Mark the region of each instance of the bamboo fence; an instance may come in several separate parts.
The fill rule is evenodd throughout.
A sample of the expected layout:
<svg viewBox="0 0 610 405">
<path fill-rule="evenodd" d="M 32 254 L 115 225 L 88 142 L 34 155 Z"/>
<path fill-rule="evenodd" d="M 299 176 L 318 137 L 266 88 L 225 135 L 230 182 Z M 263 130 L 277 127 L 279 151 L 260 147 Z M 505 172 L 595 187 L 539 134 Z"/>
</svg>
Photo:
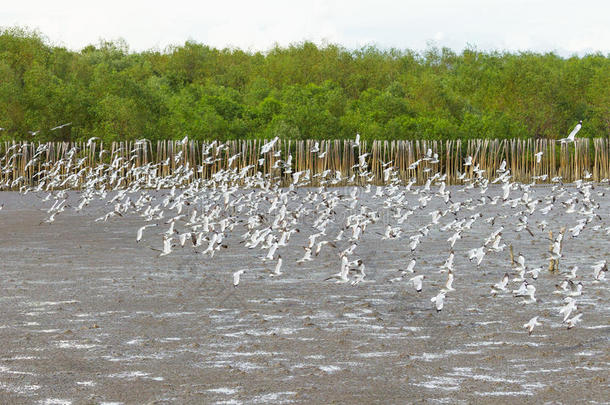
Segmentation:
<svg viewBox="0 0 610 405">
<path fill-rule="evenodd" d="M 329 170 L 334 174 L 341 172 L 343 178 L 354 177 L 354 184 L 367 182 L 383 183 L 383 165 L 390 161 L 401 181 L 414 179 L 420 184 L 438 172 L 445 175 L 447 184 L 461 183 L 457 176 L 466 172 L 466 178 L 472 178 L 475 166 L 485 171 L 484 177 L 492 179 L 504 159 L 514 181 L 528 182 L 539 175 L 538 182 L 548 182 L 559 176 L 565 183 L 584 178 L 597 182 L 610 178 L 610 140 L 606 138 L 584 139 L 563 145 L 552 139 L 519 139 L 497 140 L 486 139 L 429 141 L 424 140 L 362 141 L 357 145 L 351 140 L 278 140 L 270 152 L 262 155 L 260 151 L 266 140 L 232 140 L 224 142 L 172 141 L 168 140 L 153 142 L 114 142 L 109 145 L 83 142 L 54 142 L 46 144 L 7 142 L 0 144 L 0 190 L 14 189 L 20 185 L 36 185 L 40 170 L 51 167 L 61 161 L 85 159 L 81 165 L 64 164 L 58 173 L 65 176 L 78 173 L 83 166 L 93 169 L 101 164 L 109 164 L 119 157 L 136 167 L 158 164 L 158 175 L 166 176 L 186 167 L 194 169 L 192 179 L 209 178 L 219 171 L 230 168 L 241 169 L 251 165 L 264 174 L 283 177 L 289 181 L 291 175 L 274 163 L 292 156 L 292 173 L 309 170 L 313 186 L 318 181 L 313 175 Z M 367 169 L 358 166 L 359 156 L 366 153 Z M 438 163 L 425 158 L 429 150 L 438 156 Z M 473 166 L 464 166 L 464 160 L 468 155 L 473 158 Z M 42 153 L 31 163 L 32 157 L 42 149 Z M 537 162 L 537 152 L 542 152 L 541 162 Z M 416 168 L 409 168 L 417 160 L 421 161 Z M 238 154 L 229 166 L 229 158 Z"/>
</svg>

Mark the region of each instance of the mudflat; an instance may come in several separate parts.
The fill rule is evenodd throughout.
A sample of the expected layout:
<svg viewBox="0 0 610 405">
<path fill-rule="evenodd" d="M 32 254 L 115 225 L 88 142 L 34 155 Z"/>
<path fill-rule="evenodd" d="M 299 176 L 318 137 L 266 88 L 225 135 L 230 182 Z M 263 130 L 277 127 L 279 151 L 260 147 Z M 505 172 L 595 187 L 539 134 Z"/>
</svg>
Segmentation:
<svg viewBox="0 0 610 405">
<path fill-rule="evenodd" d="M 161 248 L 160 231 L 146 230 L 143 240 L 136 244 L 135 232 L 145 222 L 135 215 L 94 222 L 110 208 L 101 203 L 82 212 L 66 211 L 51 224 L 42 223 L 47 216 L 39 196 L 4 192 L 0 196 L 4 209 L 0 211 L 0 304 L 0 403 L 13 404 L 318 403 L 608 403 L 610 359 L 610 295 L 607 281 L 593 282 L 591 264 L 610 257 L 610 238 L 604 228 L 609 226 L 610 197 L 598 197 L 601 228 L 566 238 L 559 272 L 548 273 L 548 230 L 574 225 L 575 219 L 558 211 L 544 217 L 538 212 L 529 217 L 532 225 L 545 218 L 549 226 L 533 236 L 514 230 L 516 222 L 509 208 L 496 205 L 494 214 L 509 214 L 493 227 L 479 220 L 455 245 L 455 290 L 447 294 L 443 311 L 437 312 L 430 300 L 446 282 L 447 274 L 438 272 L 449 252 L 448 233 L 434 228 L 414 254 L 408 248 L 409 239 L 383 240 L 384 220 L 369 226 L 355 253 L 367 264 L 367 278 L 356 286 L 323 280 L 339 270 L 340 260 L 335 249 L 327 247 L 312 261 L 296 265 L 311 232 L 300 232 L 280 253 L 284 259 L 283 276 L 271 279 L 261 258 L 265 251 L 243 248 L 238 228 L 226 239 L 227 247 L 211 258 L 186 247 L 163 257 L 149 247 Z M 480 267 L 468 261 L 464 251 L 477 246 L 500 222 L 506 226 L 503 239 L 526 257 L 530 266 L 544 266 L 536 282 L 537 303 L 523 304 L 509 292 L 492 297 L 489 288 L 511 269 L 508 251 L 487 254 Z M 584 285 L 582 296 L 576 297 L 583 321 L 569 331 L 558 312 L 564 296 L 553 293 L 572 265 L 579 265 L 578 278 Z M 389 283 L 413 256 L 417 258 L 416 273 L 426 275 L 421 294 L 406 281 Z M 431 220 L 427 212 L 417 212 L 403 225 L 407 235 Z M 522 325 L 535 315 L 542 323 L 529 335 Z M 232 272 L 248 268 L 237 288 L 233 287 Z M 367 205 L 384 215 L 383 201 L 368 200 Z M 340 225 L 329 225 L 329 239 Z M 477 198 L 474 192 L 455 199 Z M 518 288 L 518 283 L 509 282 L 509 290 Z"/>
</svg>

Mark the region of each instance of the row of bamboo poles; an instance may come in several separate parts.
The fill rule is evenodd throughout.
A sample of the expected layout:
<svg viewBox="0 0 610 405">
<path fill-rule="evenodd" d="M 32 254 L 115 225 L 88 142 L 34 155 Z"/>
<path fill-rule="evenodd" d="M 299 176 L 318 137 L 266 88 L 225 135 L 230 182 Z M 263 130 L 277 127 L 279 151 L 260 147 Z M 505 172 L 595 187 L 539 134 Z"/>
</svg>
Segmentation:
<svg viewBox="0 0 610 405">
<path fill-rule="evenodd" d="M 330 169 L 333 176 L 339 171 L 345 179 L 355 175 L 356 183 L 366 178 L 378 184 L 383 182 L 384 164 L 391 162 L 401 180 L 416 179 L 419 184 L 438 172 L 446 175 L 447 184 L 461 183 L 457 176 L 465 172 L 468 178 L 472 177 L 475 165 L 485 171 L 485 177 L 492 178 L 497 175 L 496 171 L 505 159 L 514 181 L 529 182 L 536 176 L 548 176 L 542 182 L 549 182 L 552 178 L 561 177 L 563 182 L 571 182 L 590 173 L 589 179 L 597 182 L 610 177 L 610 140 L 606 138 L 578 139 L 574 143 L 562 144 L 552 139 L 526 139 L 496 140 L 482 139 L 436 141 L 414 140 L 361 142 L 357 145 L 351 140 L 278 140 L 270 152 L 262 155 L 260 151 L 266 140 L 238 140 L 208 143 L 196 141 L 114 142 L 110 145 L 80 142 L 58 142 L 46 144 L 46 148 L 33 163 L 28 164 L 42 144 L 10 142 L 0 143 L 0 189 L 11 189 L 16 178 L 19 185 L 36 185 L 38 171 L 64 161 L 60 174 L 67 175 L 78 172 L 83 166 L 93 168 L 103 163 L 110 165 L 118 156 L 136 166 L 159 163 L 157 175 L 164 176 L 170 175 L 180 168 L 194 168 L 192 179 L 207 178 L 224 169 L 231 168 L 239 169 L 252 165 L 264 174 L 283 176 L 290 182 L 291 176 L 281 164 L 279 169 L 276 160 L 286 161 L 292 155 L 291 173 L 309 170 L 313 185 L 317 180 L 312 176 Z M 360 154 L 367 154 L 367 176 L 357 176 L 366 170 L 358 166 Z M 421 160 L 430 150 L 438 156 L 438 164 L 429 159 Z M 65 164 L 67 155 L 75 162 L 79 160 L 83 165 Z M 473 166 L 464 166 L 464 158 L 472 156 Z M 421 161 L 416 168 L 410 168 L 417 159 Z M 536 155 L 542 151 L 541 161 L 537 162 Z M 229 158 L 238 155 L 229 165 Z"/>
</svg>

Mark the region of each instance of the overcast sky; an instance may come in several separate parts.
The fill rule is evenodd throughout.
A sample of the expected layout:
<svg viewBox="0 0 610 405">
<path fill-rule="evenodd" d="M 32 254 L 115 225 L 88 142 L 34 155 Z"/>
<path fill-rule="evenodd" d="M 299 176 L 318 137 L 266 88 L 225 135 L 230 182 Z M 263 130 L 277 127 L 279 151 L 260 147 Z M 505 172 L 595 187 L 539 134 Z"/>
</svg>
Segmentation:
<svg viewBox="0 0 610 405">
<path fill-rule="evenodd" d="M 0 10 L 0 26 L 7 27 L 18 25 L 40 30 L 53 43 L 77 50 L 101 40 L 125 39 L 132 50 L 162 49 L 171 44 L 180 45 L 189 39 L 219 48 L 236 47 L 246 50 L 268 50 L 276 43 L 283 46 L 305 40 L 340 44 L 351 49 L 373 44 L 379 47 L 422 50 L 431 42 L 438 46 L 447 46 L 459 52 L 469 44 L 480 50 L 530 50 L 539 52 L 554 51 L 563 56 L 595 52 L 610 53 L 610 0 L 414 0 L 393 1 L 323 0 L 303 1 L 271 0 L 244 1 L 230 0 L 203 1 L 187 0 L 115 0 L 97 1 L 94 7 L 85 0 L 19 0 L 5 2 Z"/>
</svg>

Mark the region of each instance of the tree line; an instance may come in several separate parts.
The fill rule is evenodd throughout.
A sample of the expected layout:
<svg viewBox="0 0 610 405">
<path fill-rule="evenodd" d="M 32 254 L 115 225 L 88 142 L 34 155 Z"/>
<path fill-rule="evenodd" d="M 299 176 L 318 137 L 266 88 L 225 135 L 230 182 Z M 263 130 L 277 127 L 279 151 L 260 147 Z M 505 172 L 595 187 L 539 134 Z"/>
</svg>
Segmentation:
<svg viewBox="0 0 610 405">
<path fill-rule="evenodd" d="M 369 47 L 349 49 L 333 44 L 319 46 L 309 42 L 273 48 L 266 52 L 248 52 L 238 49 L 217 49 L 194 41 L 160 50 L 132 52 L 124 41 L 102 41 L 75 51 L 53 44 L 39 32 L 17 27 L 0 29 L 0 140 L 83 140 L 96 135 L 105 141 L 140 139 L 178 139 L 187 135 L 192 139 L 288 138 L 293 139 L 353 138 L 359 132 L 362 139 L 564 138 L 579 120 L 584 120 L 578 137 L 608 137 L 610 133 L 610 62 L 608 56 L 599 53 L 563 58 L 553 53 L 479 51 L 471 46 L 458 54 L 450 49 L 431 46 L 423 52 Z"/>
</svg>

